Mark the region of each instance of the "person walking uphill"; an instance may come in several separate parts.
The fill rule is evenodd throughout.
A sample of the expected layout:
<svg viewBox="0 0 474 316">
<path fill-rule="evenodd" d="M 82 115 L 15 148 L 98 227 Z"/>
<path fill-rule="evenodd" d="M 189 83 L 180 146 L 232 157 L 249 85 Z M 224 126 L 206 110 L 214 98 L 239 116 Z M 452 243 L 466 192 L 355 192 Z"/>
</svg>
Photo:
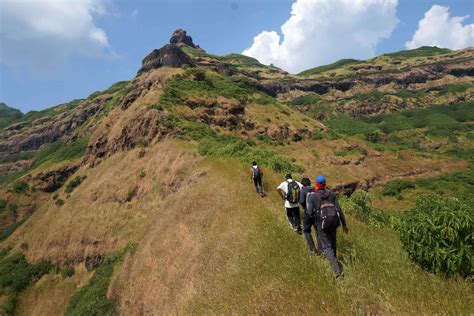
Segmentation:
<svg viewBox="0 0 474 316">
<path fill-rule="evenodd" d="M 277 188 L 279 194 L 285 202 L 284 203 L 289 223 L 293 230 L 299 234 L 303 233 L 302 232 L 301 227 L 301 223 L 299 205 L 299 201 L 300 191 L 302 187 L 301 183 L 298 182 L 292 179 L 292 174 L 287 174 L 285 178 L 287 179 L 281 183 Z"/>
<path fill-rule="evenodd" d="M 316 254 L 321 256 L 322 252 L 321 248 L 320 241 L 317 235 L 316 223 L 316 219 L 315 214 L 308 213 L 306 202 L 308 194 L 316 192 L 315 190 L 311 185 L 311 180 L 308 178 L 303 178 L 301 182 L 303 186 L 300 193 L 300 197 L 299 201 L 303 209 L 303 231 L 308 247 L 312 256 Z M 317 245 L 317 249 L 315 249 L 315 245 L 311 233 L 311 227 L 315 227 L 314 228 L 316 235 Z"/>
<path fill-rule="evenodd" d="M 262 184 L 263 173 L 259 166 L 258 166 L 256 161 L 253 161 L 252 163 L 251 174 L 251 178 L 255 186 L 256 192 L 262 197 L 264 197 L 263 185 Z"/>
<path fill-rule="evenodd" d="M 319 238 L 323 252 L 329 261 L 336 275 L 336 279 L 342 275 L 341 268 L 337 260 L 336 251 L 336 235 L 338 226 L 342 224 L 344 233 L 348 233 L 348 230 L 344 214 L 337 200 L 336 194 L 327 190 L 326 189 L 326 180 L 324 176 L 318 176 L 316 179 L 315 192 L 307 194 L 307 210 L 309 214 L 315 214 L 316 218 L 318 239 Z"/>
</svg>

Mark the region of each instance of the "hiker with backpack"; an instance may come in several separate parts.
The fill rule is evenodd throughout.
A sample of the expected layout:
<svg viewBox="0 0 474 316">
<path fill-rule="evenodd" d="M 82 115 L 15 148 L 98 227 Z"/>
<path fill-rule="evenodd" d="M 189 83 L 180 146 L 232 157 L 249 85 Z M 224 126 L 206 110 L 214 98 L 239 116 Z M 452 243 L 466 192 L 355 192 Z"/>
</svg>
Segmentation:
<svg viewBox="0 0 474 316">
<path fill-rule="evenodd" d="M 300 193 L 300 197 L 299 201 L 303 209 L 303 232 L 311 255 L 322 255 L 322 248 L 317 234 L 316 223 L 316 218 L 313 214 L 309 214 L 306 203 L 308 193 L 315 193 L 315 188 L 311 184 L 311 180 L 308 178 L 304 178 L 300 181 L 303 186 Z M 316 249 L 311 233 L 313 226 L 316 235 L 317 245 L 317 249 Z"/>
<path fill-rule="evenodd" d="M 302 184 L 292 179 L 292 174 L 288 174 L 285 176 L 286 180 L 281 183 L 277 188 L 278 193 L 285 202 L 284 203 L 289 223 L 292 229 L 299 234 L 302 234 L 301 225 L 299 202 L 300 193 L 302 186 Z"/>
<path fill-rule="evenodd" d="M 314 215 L 316 219 L 317 234 L 320 241 L 323 252 L 329 261 L 338 279 L 342 274 L 341 268 L 337 260 L 336 251 L 336 235 L 338 226 L 342 224 L 344 233 L 348 233 L 348 230 L 344 214 L 337 200 L 336 194 L 326 189 L 326 180 L 324 176 L 319 176 L 316 178 L 315 191 L 307 194 L 307 212 Z"/>
<path fill-rule="evenodd" d="M 253 161 L 252 163 L 251 174 L 251 179 L 253 182 L 255 186 L 256 191 L 262 198 L 264 195 L 263 187 L 262 183 L 263 173 L 259 166 L 258 166 L 256 161 Z"/>
</svg>

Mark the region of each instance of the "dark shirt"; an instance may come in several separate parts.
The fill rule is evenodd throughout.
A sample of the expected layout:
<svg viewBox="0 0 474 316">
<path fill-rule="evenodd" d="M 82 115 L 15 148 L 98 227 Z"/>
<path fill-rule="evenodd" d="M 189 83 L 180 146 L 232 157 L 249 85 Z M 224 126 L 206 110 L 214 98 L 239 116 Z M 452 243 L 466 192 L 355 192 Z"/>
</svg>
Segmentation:
<svg viewBox="0 0 474 316">
<path fill-rule="evenodd" d="M 306 212 L 306 201 L 308 193 L 313 192 L 314 192 L 314 187 L 310 186 L 304 186 L 306 187 L 302 187 L 300 191 L 299 202 L 303 208 L 304 212 Z"/>
<path fill-rule="evenodd" d="M 320 198 L 318 198 L 318 194 L 325 199 L 329 200 L 333 202 L 338 212 L 341 223 L 345 228 L 346 222 L 344 214 L 339 204 L 335 193 L 331 192 L 327 190 L 318 190 L 317 192 L 307 195 L 306 203 L 307 208 L 306 212 L 310 215 L 313 214 L 317 216 L 319 212 L 320 206 Z"/>
</svg>

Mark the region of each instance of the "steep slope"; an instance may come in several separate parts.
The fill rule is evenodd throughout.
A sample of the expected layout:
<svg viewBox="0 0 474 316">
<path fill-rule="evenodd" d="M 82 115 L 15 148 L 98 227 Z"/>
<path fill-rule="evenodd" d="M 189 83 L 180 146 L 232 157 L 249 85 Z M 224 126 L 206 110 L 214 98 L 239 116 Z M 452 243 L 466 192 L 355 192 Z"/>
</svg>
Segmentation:
<svg viewBox="0 0 474 316">
<path fill-rule="evenodd" d="M 215 313 L 437 313 L 468 313 L 472 308 L 473 289 L 466 280 L 444 278 L 428 273 L 410 261 L 393 229 L 360 221 L 348 213 L 352 234 L 340 238 L 340 255 L 348 276 L 336 284 L 325 260 L 309 258 L 303 239 L 288 229 L 281 201 L 274 190 L 285 172 L 291 172 L 298 178 L 326 174 L 332 189 L 349 197 L 357 188 L 373 191 L 382 210 L 394 204 L 377 193 L 394 180 L 443 176 L 455 172 L 465 172 L 466 178 L 456 178 L 458 187 L 471 181 L 473 142 L 472 67 L 472 50 L 428 54 L 429 49 L 380 57 L 362 64 L 385 64 L 379 70 L 349 69 L 360 64 L 327 67 L 344 73 L 339 77 L 328 75 L 326 70 L 308 77 L 290 75 L 275 67 L 262 65 L 255 59 L 236 54 L 217 56 L 206 53 L 182 30 L 176 30 L 168 44 L 146 56 L 136 77 L 76 101 L 39 112 L 27 113 L 0 133 L 0 263 L 21 251 L 30 264 L 46 261 L 57 267 L 39 279 L 28 279 L 23 291 L 13 292 L 0 281 L 0 304 L 20 314 L 63 314 L 118 313 L 125 314 Z M 247 167 L 255 158 L 264 169 L 267 199 L 254 194 Z M 402 92 L 411 96 L 415 87 L 425 91 L 431 84 L 446 90 L 426 92 L 432 99 L 395 106 L 394 95 Z M 359 95 L 359 88 L 378 96 L 389 84 L 396 91 L 380 97 L 380 103 Z M 398 196 L 397 211 L 407 209 L 417 196 Z M 429 73 L 420 87 L 407 79 L 416 72 Z M 446 84 L 463 80 L 465 87 L 454 89 Z M 317 109 L 321 101 L 332 109 Z M 452 105 L 429 106 L 441 102 Z M 403 65 L 391 62 L 396 57 Z"/>
<path fill-rule="evenodd" d="M 11 124 L 13 122 L 19 119 L 23 116 L 22 112 L 16 109 L 9 107 L 4 103 L 0 103 L 0 129 L 2 129 L 7 126 Z"/>
</svg>

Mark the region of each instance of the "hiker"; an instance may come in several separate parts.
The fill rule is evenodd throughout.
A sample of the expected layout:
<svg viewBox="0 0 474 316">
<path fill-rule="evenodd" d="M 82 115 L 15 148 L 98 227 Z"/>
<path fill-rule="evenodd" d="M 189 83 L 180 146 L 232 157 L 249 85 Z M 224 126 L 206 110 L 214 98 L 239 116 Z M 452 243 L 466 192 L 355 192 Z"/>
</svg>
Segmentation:
<svg viewBox="0 0 474 316">
<path fill-rule="evenodd" d="M 284 203 L 289 223 L 292 229 L 299 234 L 302 234 L 301 225 L 299 205 L 299 201 L 300 191 L 302 187 L 301 183 L 298 182 L 292 179 L 292 174 L 288 174 L 285 176 L 286 180 L 281 183 L 277 188 L 278 193 L 285 202 Z"/>
<path fill-rule="evenodd" d="M 338 226 L 342 224 L 344 233 L 348 233 L 348 230 L 344 214 L 337 200 L 336 194 L 327 190 L 326 189 L 326 180 L 324 176 L 319 176 L 316 178 L 315 191 L 316 192 L 307 194 L 307 212 L 310 214 L 314 214 L 316 218 L 317 236 L 320 241 L 323 252 L 329 261 L 338 279 L 342 274 L 341 268 L 337 260 L 336 251 L 336 234 Z"/>
<path fill-rule="evenodd" d="M 304 178 L 300 181 L 303 186 L 301 190 L 300 195 L 299 201 L 303 209 L 303 232 L 311 255 L 322 255 L 322 248 L 317 234 L 316 223 L 316 218 L 313 213 L 308 213 L 306 205 L 307 195 L 310 193 L 314 193 L 315 189 L 311 185 L 311 180 L 308 178 Z M 315 245 L 311 234 L 312 226 L 314 229 L 316 236 L 317 245 L 317 249 L 315 249 Z"/>
<path fill-rule="evenodd" d="M 251 174 L 251 178 L 255 186 L 256 192 L 262 197 L 264 196 L 263 187 L 262 183 L 263 173 L 259 166 L 258 166 L 256 161 L 253 161 L 252 163 Z"/>
</svg>

